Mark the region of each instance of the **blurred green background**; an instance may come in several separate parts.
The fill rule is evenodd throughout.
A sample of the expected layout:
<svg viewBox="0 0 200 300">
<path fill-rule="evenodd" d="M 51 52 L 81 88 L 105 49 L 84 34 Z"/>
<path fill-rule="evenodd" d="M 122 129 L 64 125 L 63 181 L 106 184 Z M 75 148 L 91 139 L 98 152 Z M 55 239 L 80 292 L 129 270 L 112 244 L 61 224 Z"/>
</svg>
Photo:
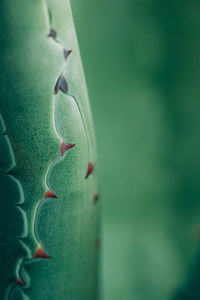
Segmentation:
<svg viewBox="0 0 200 300">
<path fill-rule="evenodd" d="M 72 0 L 74 17 L 87 80 L 97 137 L 99 155 L 100 199 L 102 207 L 102 226 L 103 236 L 102 245 L 101 300 L 149 300 L 200 299 L 200 121 L 200 2 L 196 0 L 167 0 L 100 0 Z"/>
</svg>

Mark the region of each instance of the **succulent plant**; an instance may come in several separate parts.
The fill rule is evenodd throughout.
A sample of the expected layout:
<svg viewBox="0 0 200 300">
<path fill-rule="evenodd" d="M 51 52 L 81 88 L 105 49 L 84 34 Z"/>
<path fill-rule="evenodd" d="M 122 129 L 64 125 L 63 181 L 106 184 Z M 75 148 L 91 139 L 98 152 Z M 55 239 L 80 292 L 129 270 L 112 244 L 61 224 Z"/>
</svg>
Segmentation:
<svg viewBox="0 0 200 300">
<path fill-rule="evenodd" d="M 23 299 L 44 300 L 82 300 L 97 299 L 97 262 L 99 241 L 98 234 L 98 195 L 96 177 L 96 162 L 94 133 L 84 76 L 71 11 L 69 0 L 0 0 L 0 7 L 0 173 L 0 299 L 13 300 Z"/>
</svg>

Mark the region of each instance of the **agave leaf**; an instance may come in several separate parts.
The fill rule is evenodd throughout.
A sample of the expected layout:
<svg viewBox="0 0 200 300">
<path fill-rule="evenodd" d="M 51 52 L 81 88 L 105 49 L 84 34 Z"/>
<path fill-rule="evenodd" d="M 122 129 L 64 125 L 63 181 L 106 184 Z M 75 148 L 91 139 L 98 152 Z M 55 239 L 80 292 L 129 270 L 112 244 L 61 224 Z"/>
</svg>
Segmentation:
<svg viewBox="0 0 200 300">
<path fill-rule="evenodd" d="M 96 170 L 95 146 L 93 128 L 86 87 L 69 2 L 60 1 L 59 6 L 54 0 L 50 3 L 40 0 L 34 1 L 18 0 L 2 0 L 0 6 L 0 112 L 5 125 L 2 130 L 0 157 L 0 166 L 2 167 L 0 204 L 2 208 L 0 219 L 1 228 L 0 235 L 1 246 L 0 251 L 0 278 L 2 283 L 0 287 L 0 295 L 6 299 L 73 299 L 95 299 L 97 295 L 97 278 L 96 274 L 97 256 L 96 242 L 97 236 L 97 221 L 98 207 L 93 199 L 97 192 L 97 188 L 95 176 Z M 55 28 L 52 32 L 51 22 L 55 22 Z M 55 7 L 61 7 L 64 3 L 63 9 L 57 11 Z M 7 221 L 5 211 L 12 222 Z M 18 203 L 23 203 L 23 207 L 17 207 Z M 1 259 L 6 252 L 6 259 Z M 73 47 L 71 55 L 69 46 Z M 11 174 L 7 175 L 8 169 Z"/>
</svg>

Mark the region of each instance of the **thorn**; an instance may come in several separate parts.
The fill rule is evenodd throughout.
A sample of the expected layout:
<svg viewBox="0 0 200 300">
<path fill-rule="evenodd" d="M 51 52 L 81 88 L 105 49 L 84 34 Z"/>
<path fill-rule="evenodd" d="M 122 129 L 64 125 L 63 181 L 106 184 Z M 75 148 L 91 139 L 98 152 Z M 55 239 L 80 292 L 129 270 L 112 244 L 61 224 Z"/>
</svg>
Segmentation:
<svg viewBox="0 0 200 300">
<path fill-rule="evenodd" d="M 98 201 L 99 196 L 98 193 L 95 193 L 93 197 L 95 205 Z"/>
<path fill-rule="evenodd" d="M 24 203 L 19 203 L 15 205 L 17 206 L 16 207 L 20 209 L 18 210 L 24 210 Z"/>
<path fill-rule="evenodd" d="M 68 91 L 68 85 L 66 80 L 64 76 L 63 75 L 59 75 L 61 76 L 59 77 L 55 86 L 54 94 L 57 94 L 60 89 L 64 94 L 65 92 L 65 95 Z"/>
<path fill-rule="evenodd" d="M 41 247 L 39 247 L 36 252 L 34 257 L 35 259 L 42 258 L 47 259 L 48 258 L 52 258 L 49 256 L 43 251 Z"/>
<path fill-rule="evenodd" d="M 85 177 L 85 179 L 87 179 L 89 175 L 93 172 L 94 167 L 92 162 L 89 162 L 88 164 L 88 168 L 87 173 Z"/>
<path fill-rule="evenodd" d="M 17 277 L 16 282 L 18 285 L 26 286 L 26 284 L 19 278 L 18 279 Z"/>
<path fill-rule="evenodd" d="M 63 142 L 61 145 L 61 150 L 60 150 L 61 152 L 61 156 L 63 156 L 67 150 L 68 150 L 74 147 L 76 145 L 74 144 L 67 144 Z"/>
<path fill-rule="evenodd" d="M 55 30 L 51 28 L 49 34 L 48 33 L 47 37 L 52 37 L 54 40 L 56 38 L 57 34 Z"/>
<path fill-rule="evenodd" d="M 101 247 L 100 246 L 100 239 L 98 237 L 95 242 L 96 249 L 97 248 Z"/>
<path fill-rule="evenodd" d="M 7 173 L 4 174 L 8 175 L 13 176 L 15 175 L 14 168 L 16 167 L 12 168 L 5 172 Z"/>
<path fill-rule="evenodd" d="M 68 50 L 64 48 L 64 57 L 66 61 L 68 57 L 72 52 L 72 50 Z"/>
<path fill-rule="evenodd" d="M 49 190 L 45 192 L 45 198 L 53 198 L 58 199 L 58 198 L 54 193 Z"/>
</svg>

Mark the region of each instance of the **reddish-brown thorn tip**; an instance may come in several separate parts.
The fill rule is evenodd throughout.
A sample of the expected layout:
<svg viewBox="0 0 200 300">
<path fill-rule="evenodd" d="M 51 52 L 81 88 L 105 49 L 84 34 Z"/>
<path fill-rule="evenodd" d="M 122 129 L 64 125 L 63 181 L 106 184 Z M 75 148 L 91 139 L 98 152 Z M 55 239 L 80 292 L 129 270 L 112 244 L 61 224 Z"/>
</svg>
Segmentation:
<svg viewBox="0 0 200 300">
<path fill-rule="evenodd" d="M 56 38 L 57 34 L 55 30 L 51 28 L 49 33 L 47 37 L 52 37 L 54 40 Z"/>
<path fill-rule="evenodd" d="M 49 190 L 45 192 L 45 198 L 53 198 L 58 199 L 58 198 L 54 193 Z"/>
<path fill-rule="evenodd" d="M 95 193 L 93 197 L 93 198 L 95 205 L 98 201 L 99 197 L 98 193 Z"/>
<path fill-rule="evenodd" d="M 96 249 L 97 248 L 101 247 L 100 246 L 100 239 L 98 237 L 95 242 Z"/>
<path fill-rule="evenodd" d="M 88 168 L 85 178 L 87 179 L 89 175 L 93 172 L 94 167 L 92 162 L 89 162 L 88 164 Z"/>
<path fill-rule="evenodd" d="M 61 145 L 61 150 L 60 148 L 61 154 L 61 156 L 63 156 L 67 150 L 68 150 L 74 147 L 76 145 L 74 144 L 68 144 L 63 142 Z"/>
<path fill-rule="evenodd" d="M 68 91 L 68 85 L 66 80 L 64 76 L 61 74 L 58 79 L 56 85 L 55 84 L 54 94 L 57 94 L 60 89 L 64 94 L 65 92 L 65 95 Z"/>
<path fill-rule="evenodd" d="M 72 52 L 72 50 L 67 50 L 65 47 L 64 50 L 64 57 L 66 61 L 68 57 Z"/>
<path fill-rule="evenodd" d="M 42 249 L 43 248 L 39 247 L 36 252 L 34 257 L 35 259 L 40 258 L 45 258 L 43 259 L 52 258 L 46 254 Z"/>
<path fill-rule="evenodd" d="M 19 278 L 17 278 L 16 281 L 17 284 L 20 285 L 25 286 L 26 284 Z"/>
</svg>

